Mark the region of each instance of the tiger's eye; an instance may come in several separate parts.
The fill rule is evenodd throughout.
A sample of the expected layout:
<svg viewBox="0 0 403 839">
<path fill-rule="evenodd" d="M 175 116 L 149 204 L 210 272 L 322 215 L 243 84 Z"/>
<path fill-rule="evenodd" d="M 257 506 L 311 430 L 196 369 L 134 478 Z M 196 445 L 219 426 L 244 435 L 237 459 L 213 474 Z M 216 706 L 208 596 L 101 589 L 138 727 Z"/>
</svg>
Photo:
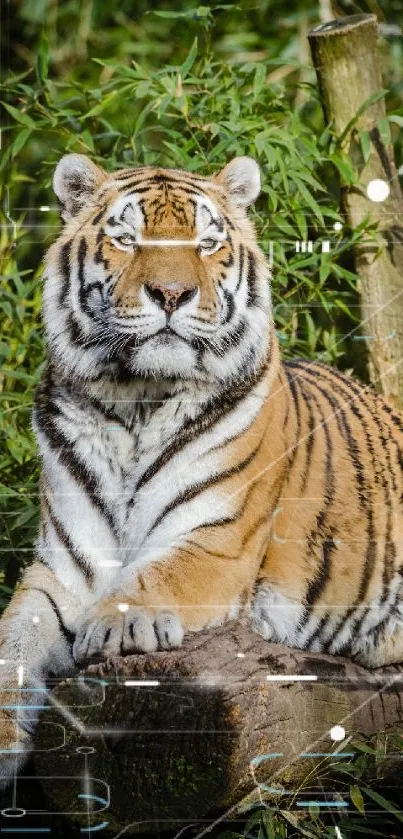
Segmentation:
<svg viewBox="0 0 403 839">
<path fill-rule="evenodd" d="M 119 237 L 116 237 L 118 242 L 124 246 L 128 246 L 135 245 L 136 241 L 134 237 L 129 234 L 125 234 Z"/>
<path fill-rule="evenodd" d="M 209 249 L 211 249 L 217 245 L 217 241 L 212 239 L 205 239 L 200 243 L 202 248 Z"/>
</svg>

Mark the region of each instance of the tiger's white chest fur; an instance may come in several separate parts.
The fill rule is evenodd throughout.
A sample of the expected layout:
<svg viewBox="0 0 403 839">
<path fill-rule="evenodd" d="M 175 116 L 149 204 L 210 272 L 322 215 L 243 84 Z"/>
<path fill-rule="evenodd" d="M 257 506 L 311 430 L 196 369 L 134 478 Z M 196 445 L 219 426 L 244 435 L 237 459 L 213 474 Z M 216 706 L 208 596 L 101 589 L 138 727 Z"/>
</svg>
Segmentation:
<svg viewBox="0 0 403 839">
<path fill-rule="evenodd" d="M 52 398 L 57 411 L 50 434 L 45 432 L 40 423 L 34 422 L 42 455 L 45 496 L 63 530 L 70 533 L 68 550 L 61 547 L 60 528 L 56 529 L 50 520 L 38 539 L 38 551 L 57 576 L 86 603 L 95 601 L 121 578 L 126 566 L 136 558 L 139 568 L 167 549 L 167 541 L 172 542 L 186 532 L 192 519 L 202 522 L 208 513 L 205 503 L 198 501 L 196 512 L 191 509 L 180 515 L 168 516 L 162 527 L 158 527 L 158 520 L 164 510 L 199 477 L 203 478 L 211 472 L 213 458 L 208 456 L 212 440 L 211 435 L 201 437 L 175 456 L 175 441 L 179 430 L 198 413 L 206 398 L 191 391 L 167 394 L 150 387 L 146 393 L 131 386 L 109 389 L 105 381 L 87 398 L 64 390 Z M 55 433 L 63 436 L 65 456 L 58 456 L 49 444 Z M 84 555 L 89 571 L 87 584 L 83 585 L 83 568 L 74 559 Z M 210 493 L 206 500 L 207 506 L 218 499 L 218 494 Z M 80 481 L 87 475 L 93 476 L 90 484 Z M 223 428 L 217 438 L 218 444 L 227 431 Z M 92 492 L 94 504 L 88 504 L 88 494 Z M 155 463 L 160 466 L 150 475 Z M 212 455 L 219 465 L 219 455 Z"/>
</svg>

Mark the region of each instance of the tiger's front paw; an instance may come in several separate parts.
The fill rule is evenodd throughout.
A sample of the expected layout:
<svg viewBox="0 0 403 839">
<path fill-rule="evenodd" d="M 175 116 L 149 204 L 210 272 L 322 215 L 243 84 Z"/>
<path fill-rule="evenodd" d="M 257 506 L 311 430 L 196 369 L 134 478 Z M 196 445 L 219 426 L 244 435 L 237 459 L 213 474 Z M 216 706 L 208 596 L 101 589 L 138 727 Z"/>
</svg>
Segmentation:
<svg viewBox="0 0 403 839">
<path fill-rule="evenodd" d="M 105 658 L 116 655 L 123 655 L 136 652 L 152 652 L 158 649 L 169 649 L 181 646 L 184 633 L 181 621 L 175 614 L 167 611 L 161 611 L 154 614 L 144 608 L 137 606 L 130 606 L 125 612 L 119 611 L 118 607 L 105 613 L 94 613 L 90 619 L 84 622 L 77 632 L 73 648 L 73 656 L 76 664 L 81 664 L 89 659 L 101 657 Z"/>
<path fill-rule="evenodd" d="M 0 709 L 0 749 L 1 753 L 0 766 L 0 790 L 5 788 L 10 782 L 27 757 L 32 747 L 32 740 L 30 734 L 26 731 L 18 724 L 17 720 L 12 712 L 4 709 Z M 1 700 L 5 697 L 2 691 Z M 13 702 L 17 702 L 17 699 L 12 699 Z M 10 697 L 6 700 L 10 703 Z"/>
</svg>

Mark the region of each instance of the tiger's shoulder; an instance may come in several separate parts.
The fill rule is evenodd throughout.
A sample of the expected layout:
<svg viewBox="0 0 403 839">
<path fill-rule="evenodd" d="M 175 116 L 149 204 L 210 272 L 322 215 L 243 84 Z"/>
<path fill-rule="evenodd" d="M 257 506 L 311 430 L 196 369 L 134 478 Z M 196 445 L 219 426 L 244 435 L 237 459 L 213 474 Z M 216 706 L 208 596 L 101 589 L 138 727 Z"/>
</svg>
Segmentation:
<svg viewBox="0 0 403 839">
<path fill-rule="evenodd" d="M 403 465 L 403 416 L 381 395 L 376 392 L 371 385 L 365 384 L 348 374 L 320 362 L 297 358 L 283 361 L 283 367 L 293 410 L 289 412 L 296 436 L 307 441 L 312 437 L 322 437 L 324 444 L 337 448 L 337 437 L 343 443 L 343 447 L 347 446 L 352 457 L 356 457 L 355 450 L 360 448 L 368 469 L 377 457 L 382 459 L 389 458 L 388 452 L 392 451 L 394 466 L 399 483 L 402 475 Z"/>
<path fill-rule="evenodd" d="M 364 406 L 376 418 L 384 422 L 403 434 L 403 414 L 398 412 L 387 400 L 384 396 L 377 392 L 371 384 L 365 384 L 347 372 L 343 372 L 336 368 L 320 362 L 302 358 L 283 359 L 283 366 L 288 382 L 293 390 L 293 385 L 305 392 L 314 391 L 315 387 L 327 400 L 331 399 L 345 407 L 355 411 Z"/>
</svg>

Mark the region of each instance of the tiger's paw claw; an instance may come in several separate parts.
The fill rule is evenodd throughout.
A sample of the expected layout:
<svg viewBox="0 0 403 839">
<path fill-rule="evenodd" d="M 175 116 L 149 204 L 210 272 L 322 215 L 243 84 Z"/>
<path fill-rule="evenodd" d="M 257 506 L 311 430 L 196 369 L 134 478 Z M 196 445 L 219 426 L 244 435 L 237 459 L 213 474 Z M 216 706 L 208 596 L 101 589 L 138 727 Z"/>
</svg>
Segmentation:
<svg viewBox="0 0 403 839">
<path fill-rule="evenodd" d="M 95 615 L 81 626 L 77 632 L 73 648 L 73 656 L 76 664 L 81 665 L 90 659 L 97 658 L 107 658 L 111 656 L 122 655 L 139 652 L 146 653 L 155 651 L 159 649 L 169 649 L 181 646 L 184 634 L 181 620 L 174 614 L 167 611 L 162 611 L 154 615 L 146 609 L 136 606 L 132 606 L 125 612 L 116 611 L 99 616 Z"/>
</svg>

